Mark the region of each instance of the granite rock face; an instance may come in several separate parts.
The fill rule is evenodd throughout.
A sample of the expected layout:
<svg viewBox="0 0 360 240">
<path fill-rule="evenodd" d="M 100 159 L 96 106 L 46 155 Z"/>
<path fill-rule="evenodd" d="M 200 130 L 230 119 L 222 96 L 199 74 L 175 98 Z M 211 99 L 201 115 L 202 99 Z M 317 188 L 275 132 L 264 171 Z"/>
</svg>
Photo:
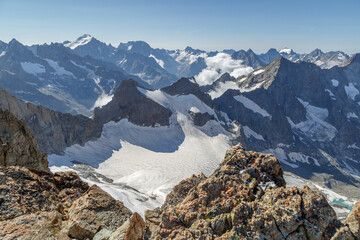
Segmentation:
<svg viewBox="0 0 360 240">
<path fill-rule="evenodd" d="M 213 175 L 207 178 L 203 176 L 194 176 L 182 182 L 175 187 L 161 208 L 146 212 L 147 233 L 144 238 L 151 239 L 332 239 L 338 239 L 342 238 L 355 239 L 347 226 L 341 224 L 336 218 L 336 214 L 326 200 L 323 195 L 310 189 L 305 185 L 301 190 L 296 187 L 286 188 L 281 166 L 277 159 L 271 155 L 244 150 L 239 144 L 228 151 L 223 161 Z"/>
<path fill-rule="evenodd" d="M 4 111 L 0 110 L 0 166 L 6 167 L 9 166 L 20 166 L 43 171 L 49 171 L 48 166 L 47 156 L 41 152 L 37 144 L 34 136 L 24 120 L 19 120 L 12 114 L 8 111 Z"/>
</svg>

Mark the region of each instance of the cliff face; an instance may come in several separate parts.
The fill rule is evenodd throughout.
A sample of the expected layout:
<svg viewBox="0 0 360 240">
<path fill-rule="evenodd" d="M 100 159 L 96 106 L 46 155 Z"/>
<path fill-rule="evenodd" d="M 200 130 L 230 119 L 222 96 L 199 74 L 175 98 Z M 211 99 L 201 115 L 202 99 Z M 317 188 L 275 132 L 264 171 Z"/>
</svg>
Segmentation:
<svg viewBox="0 0 360 240">
<path fill-rule="evenodd" d="M 153 239 L 353 239 L 358 233 L 359 216 L 352 214 L 358 220 L 351 220 L 353 228 L 341 224 L 336 218 L 336 214 L 325 199 L 323 195 L 310 189 L 305 185 L 301 190 L 296 187 L 286 188 L 280 163 L 272 155 L 246 151 L 240 146 L 235 146 L 227 152 L 225 157 L 219 168 L 208 178 L 201 176 L 195 176 L 183 181 L 173 189 L 161 208 L 146 212 L 147 233 L 146 238 Z"/>
<path fill-rule="evenodd" d="M 4 111 L 0 110 L 0 165 L 5 167 L 10 166 L 22 166 L 27 168 L 45 171 L 49 171 L 47 158 L 46 154 L 42 154 L 36 142 L 35 138 L 27 125 L 25 121 L 16 119 L 13 114 L 8 111 Z"/>
<path fill-rule="evenodd" d="M 48 109 L 40 106 L 25 102 L 17 98 L 12 96 L 0 88 L 0 108 L 4 110 L 9 110 L 16 118 L 25 120 L 34 134 L 38 144 L 39 144 L 41 151 L 51 154 L 53 153 L 60 154 L 65 148 L 74 144 L 79 144 L 81 145 L 90 140 L 93 140 L 101 136 L 101 126 L 91 119 L 81 115 L 74 116 L 70 114 L 66 114 Z"/>
</svg>

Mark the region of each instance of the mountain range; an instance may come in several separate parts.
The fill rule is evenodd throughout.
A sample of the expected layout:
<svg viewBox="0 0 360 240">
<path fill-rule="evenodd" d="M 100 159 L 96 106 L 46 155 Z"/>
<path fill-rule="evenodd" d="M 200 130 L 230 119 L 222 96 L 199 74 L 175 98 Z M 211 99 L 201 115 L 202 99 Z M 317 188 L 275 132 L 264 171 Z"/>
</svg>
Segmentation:
<svg viewBox="0 0 360 240">
<path fill-rule="evenodd" d="M 271 49 L 266 53 L 257 55 L 250 49 L 237 51 L 230 49 L 219 52 L 208 52 L 187 47 L 183 50 L 154 49 L 144 41 L 132 41 L 125 43 L 120 43 L 117 48 L 109 44 L 105 44 L 90 35 L 86 34 L 71 42 L 57 43 L 29 46 L 25 46 L 14 39 L 8 43 L 0 42 L 0 86 L 11 94 L 30 102 L 63 112 L 90 116 L 94 108 L 108 102 L 121 81 L 131 78 L 137 81 L 141 85 L 147 88 L 155 89 L 168 86 L 181 77 L 191 77 L 195 76 L 199 79 L 205 78 L 207 82 L 203 83 L 199 80 L 199 84 L 208 84 L 220 77 L 223 73 L 227 72 L 236 77 L 250 72 L 267 64 L 281 56 L 295 62 L 300 61 L 307 61 L 312 62 L 323 68 L 328 68 L 342 64 L 349 59 L 348 55 L 340 51 L 324 53 L 317 49 L 308 54 L 298 54 L 289 49 L 283 49 L 279 51 Z"/>
<path fill-rule="evenodd" d="M 324 193 L 337 212 L 349 211 L 356 199 L 360 199 L 360 137 L 360 54 L 350 56 L 338 51 L 325 53 L 317 49 L 308 54 L 299 54 L 290 49 L 275 50 L 271 49 L 266 53 L 257 55 L 251 50 L 208 52 L 188 47 L 183 50 L 152 49 L 145 41 L 135 41 L 121 44 L 117 47 L 103 43 L 89 35 L 85 35 L 72 42 L 25 46 L 15 40 L 8 43 L 0 42 L 0 87 L 7 91 L 0 91 L 0 106 L 27 122 L 42 150 L 49 154 L 50 170 L 55 171 L 75 170 L 85 181 L 97 184 L 134 211 L 143 212 L 147 209 L 161 206 L 173 186 L 183 179 L 202 172 L 207 176 L 211 175 L 220 163 L 224 151 L 240 141 L 246 149 L 273 154 L 278 158 L 289 179 L 288 184 L 309 183 Z"/>
</svg>

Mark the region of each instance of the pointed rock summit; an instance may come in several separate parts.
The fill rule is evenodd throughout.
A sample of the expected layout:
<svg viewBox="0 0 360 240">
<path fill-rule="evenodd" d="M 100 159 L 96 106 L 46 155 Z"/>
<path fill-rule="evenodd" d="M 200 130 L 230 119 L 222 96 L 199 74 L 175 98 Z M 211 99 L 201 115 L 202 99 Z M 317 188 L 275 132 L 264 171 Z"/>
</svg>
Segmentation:
<svg viewBox="0 0 360 240">
<path fill-rule="evenodd" d="M 94 113 L 94 117 L 95 121 L 99 121 L 100 123 L 104 124 L 110 121 L 114 121 L 117 122 L 124 118 L 126 118 L 131 122 L 140 126 L 154 126 L 157 124 L 164 126 L 169 126 L 169 119 L 172 114 L 170 110 L 164 107 L 150 99 L 146 97 L 143 93 L 139 91 L 137 82 L 131 79 L 122 82 L 114 94 L 111 101 L 106 105 L 99 108 L 95 108 Z"/>
</svg>

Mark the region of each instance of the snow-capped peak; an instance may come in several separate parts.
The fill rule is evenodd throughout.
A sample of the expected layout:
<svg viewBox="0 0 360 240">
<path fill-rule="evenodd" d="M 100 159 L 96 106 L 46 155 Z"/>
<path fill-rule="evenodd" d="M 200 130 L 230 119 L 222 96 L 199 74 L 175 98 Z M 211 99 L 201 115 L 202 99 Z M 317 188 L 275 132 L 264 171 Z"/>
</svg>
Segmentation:
<svg viewBox="0 0 360 240">
<path fill-rule="evenodd" d="M 85 35 L 81 36 L 73 42 L 68 43 L 64 44 L 64 46 L 69 48 L 73 50 L 74 49 L 82 45 L 85 45 L 89 43 L 93 38 L 92 36 L 88 34 L 83 34 Z"/>
<path fill-rule="evenodd" d="M 293 50 L 289 48 L 284 48 L 280 50 L 279 53 L 283 53 L 290 54 L 294 51 Z"/>
</svg>

